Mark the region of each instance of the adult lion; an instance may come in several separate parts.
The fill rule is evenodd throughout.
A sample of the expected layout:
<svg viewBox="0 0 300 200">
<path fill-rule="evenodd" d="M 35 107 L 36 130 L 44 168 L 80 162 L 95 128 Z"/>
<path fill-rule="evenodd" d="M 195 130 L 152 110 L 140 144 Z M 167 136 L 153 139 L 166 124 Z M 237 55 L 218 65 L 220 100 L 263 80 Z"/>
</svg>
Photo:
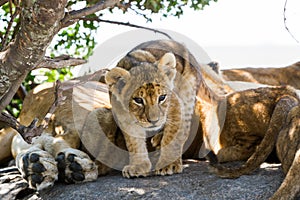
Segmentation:
<svg viewBox="0 0 300 200">
<path fill-rule="evenodd" d="M 85 87 L 79 86 L 63 91 L 67 98 L 65 104 L 57 108 L 54 118 L 44 136 L 37 138 L 31 148 L 21 141 L 18 135 L 12 144 L 19 168 L 32 187 L 42 189 L 51 186 L 58 177 L 67 182 L 78 182 L 94 180 L 98 173 L 104 173 L 110 170 L 108 163 L 98 162 L 96 166 L 91 157 L 99 157 L 101 162 L 103 157 L 111 159 L 110 143 L 126 151 L 126 140 L 114 120 L 109 103 L 108 90 L 105 85 L 97 82 L 90 82 Z M 288 163 L 298 163 L 298 127 L 297 123 L 298 115 L 298 97 L 290 88 L 275 88 L 251 89 L 246 92 L 235 92 L 219 77 L 217 81 L 213 77 L 218 77 L 209 73 L 203 77 L 209 80 L 212 87 L 219 90 L 219 94 L 230 93 L 225 100 L 220 99 L 221 103 L 217 101 L 208 94 L 209 89 L 203 85 L 197 99 L 197 111 L 193 118 L 195 122 L 200 121 L 199 127 L 194 127 L 196 135 L 190 136 L 190 140 L 185 138 L 188 149 L 183 156 L 188 157 L 194 157 L 198 152 L 202 143 L 202 133 L 204 132 L 206 147 L 215 153 L 219 161 L 229 161 L 234 160 L 230 155 L 236 155 L 237 150 L 233 147 L 234 154 L 229 153 L 217 154 L 231 145 L 238 144 L 245 138 L 243 147 L 247 150 L 243 157 L 237 157 L 237 160 L 244 160 L 254 155 L 260 155 L 255 149 L 261 142 L 269 139 L 271 146 L 277 142 L 279 156 L 287 172 L 297 165 Z M 271 138 L 267 138 L 270 134 L 266 134 L 262 128 L 259 133 L 254 133 L 250 138 L 247 133 L 238 135 L 234 130 L 231 135 L 223 134 L 229 132 L 233 127 L 237 130 L 243 130 L 243 124 L 239 119 L 244 116 L 240 113 L 229 112 L 228 117 L 236 116 L 230 122 L 225 118 L 225 125 L 222 130 L 211 132 L 210 125 L 219 125 L 217 120 L 224 111 L 219 107 L 226 100 L 231 111 L 244 109 L 245 116 L 251 113 L 255 116 L 264 115 L 262 119 L 269 119 L 273 113 L 271 107 L 284 110 L 283 116 L 277 110 L 275 115 L 279 114 L 279 119 L 283 119 L 287 116 L 288 121 L 281 125 L 289 130 L 295 130 L 291 135 L 295 136 L 295 140 L 288 140 L 283 133 L 279 131 Z M 46 112 L 52 103 L 51 98 L 54 99 L 54 90 L 52 86 L 37 92 L 38 88 L 27 97 L 20 117 L 21 123 L 28 124 L 37 115 L 40 119 L 43 115 L 40 111 Z M 286 180 L 289 186 L 278 190 L 279 196 L 289 192 L 295 196 L 299 190 L 289 184 L 298 181 L 288 174 Z M 160 132 L 154 135 L 148 143 L 155 153 L 155 147 L 159 150 L 165 145 L 161 143 L 164 135 Z M 100 124 L 105 137 L 109 139 L 103 144 L 102 135 L 97 139 L 94 134 L 95 127 L 93 123 Z M 153 64 L 149 55 L 141 54 L 133 54 L 134 59 L 146 59 L 142 62 Z M 255 123 L 267 127 L 274 125 L 267 120 Z M 83 114 L 75 113 L 70 113 L 70 109 L 74 111 L 74 108 L 87 111 Z M 126 170 L 125 176 L 145 175 Z M 266 107 L 268 111 L 264 114 L 259 109 L 260 104 L 254 104 L 262 102 L 262 107 Z M 251 166 L 256 167 L 258 162 L 253 165 L 248 161 L 247 173 L 252 170 Z M 287 145 L 296 145 L 291 152 L 286 150 Z M 205 118 L 208 111 L 212 111 L 212 118 Z M 269 153 L 268 149 L 261 158 L 261 163 Z M 257 95 L 250 94 L 266 93 L 264 99 Z M 221 159 L 220 155 L 229 156 L 229 160 Z M 128 78 L 122 74 L 113 78 Z M 252 120 L 242 120 L 246 126 Z M 84 141 L 83 146 L 79 147 L 80 139 Z M 219 138 L 225 138 L 228 142 L 219 141 Z M 76 100 L 72 102 L 71 96 L 72 92 Z M 138 106 L 140 99 L 133 99 Z M 165 65 L 174 63 L 171 58 L 169 62 Z M 109 164 L 114 163 L 117 159 L 113 159 Z M 130 64 L 133 60 L 124 60 Z M 85 153 L 77 149 L 86 149 Z M 119 82 L 123 88 L 126 84 Z M 42 98 L 47 101 L 38 101 Z M 98 148 L 89 148 L 90 145 Z M 127 159 L 124 163 L 130 158 L 128 153 Z M 165 53 L 157 58 L 162 58 Z M 269 99 L 273 95 L 273 101 Z M 270 101 L 264 102 L 265 98 Z M 73 104 L 73 109 L 69 107 Z M 41 113 L 40 117 L 36 113 Z M 289 155 L 284 157 L 279 155 Z M 37 102 L 42 104 L 38 106 Z M 240 175 L 245 172 L 241 171 Z M 243 138 L 240 140 L 235 138 Z M 285 197 L 293 197 L 286 195 Z"/>
<path fill-rule="evenodd" d="M 251 68 L 231 69 L 223 70 L 221 71 L 223 78 L 227 81 L 237 81 L 250 82 L 260 84 L 272 85 L 276 86 L 283 85 L 288 85 L 292 86 L 297 89 L 300 89 L 300 62 L 298 62 L 286 67 L 276 68 Z"/>
</svg>

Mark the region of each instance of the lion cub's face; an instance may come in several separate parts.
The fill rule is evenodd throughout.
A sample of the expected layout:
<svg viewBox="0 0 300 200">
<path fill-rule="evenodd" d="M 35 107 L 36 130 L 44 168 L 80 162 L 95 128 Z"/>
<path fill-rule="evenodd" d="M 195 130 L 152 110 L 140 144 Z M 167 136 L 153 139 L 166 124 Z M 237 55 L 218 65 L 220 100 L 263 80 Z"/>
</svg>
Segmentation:
<svg viewBox="0 0 300 200">
<path fill-rule="evenodd" d="M 133 114 L 136 118 L 141 126 L 148 129 L 155 129 L 160 128 L 164 124 L 166 120 L 166 116 L 170 102 L 170 98 L 171 94 L 168 88 L 158 83 L 146 83 L 138 88 L 133 94 L 130 100 L 129 105 L 129 112 Z"/>
<path fill-rule="evenodd" d="M 174 81 L 176 73 L 176 61 L 175 56 L 171 53 L 166 53 L 160 60 L 153 63 L 145 62 L 138 63 L 138 65 L 131 68 L 129 71 L 118 67 L 113 68 L 106 76 L 106 81 L 110 88 L 112 109 L 115 110 L 115 115 L 119 121 L 123 119 L 125 115 L 128 118 L 133 117 L 134 123 L 148 131 L 155 131 L 161 128 L 165 124 L 169 106 L 171 100 L 172 90 L 174 86 Z"/>
</svg>

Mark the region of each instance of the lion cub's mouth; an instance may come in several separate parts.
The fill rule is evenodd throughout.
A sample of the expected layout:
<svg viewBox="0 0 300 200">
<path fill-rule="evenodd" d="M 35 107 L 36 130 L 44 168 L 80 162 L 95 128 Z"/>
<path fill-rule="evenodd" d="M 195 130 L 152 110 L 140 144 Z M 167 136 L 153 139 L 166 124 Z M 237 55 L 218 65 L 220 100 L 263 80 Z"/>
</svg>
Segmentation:
<svg viewBox="0 0 300 200">
<path fill-rule="evenodd" d="M 155 124 L 147 123 L 139 123 L 138 121 L 138 125 L 145 129 L 145 131 L 150 132 L 156 131 L 154 132 L 156 132 L 162 129 L 163 125 L 163 123 L 158 123 L 154 125 Z"/>
</svg>

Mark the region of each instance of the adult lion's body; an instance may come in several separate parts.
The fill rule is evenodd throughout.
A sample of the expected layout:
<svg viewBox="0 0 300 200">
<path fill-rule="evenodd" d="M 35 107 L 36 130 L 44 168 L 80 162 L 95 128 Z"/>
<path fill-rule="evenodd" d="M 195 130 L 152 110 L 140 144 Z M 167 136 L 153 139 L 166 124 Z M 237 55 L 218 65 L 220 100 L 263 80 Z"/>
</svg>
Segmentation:
<svg viewBox="0 0 300 200">
<path fill-rule="evenodd" d="M 65 100 L 57 107 L 48 127 L 41 136 L 34 138 L 32 144 L 27 144 L 18 134 L 14 137 L 11 148 L 13 156 L 16 160 L 16 164 L 24 177 L 29 183 L 30 187 L 40 190 L 48 187 L 54 184 L 57 179 L 71 183 L 76 182 L 81 182 L 95 180 L 98 174 L 97 167 L 91 159 L 83 152 L 78 150 L 81 146 L 79 133 L 84 123 L 85 118 L 90 111 L 98 107 L 109 107 L 107 89 L 105 85 L 103 86 L 97 82 L 93 82 L 93 79 L 100 80 L 97 73 L 92 76 L 82 78 L 92 80 L 87 83 L 73 87 L 81 79 L 64 82 L 61 86 Z M 54 102 L 55 96 L 55 86 L 51 83 L 47 83 L 34 88 L 26 97 L 23 103 L 23 108 L 20 114 L 20 123 L 28 126 L 35 117 L 41 122 Z M 80 114 L 75 112 L 81 107 Z"/>
<path fill-rule="evenodd" d="M 300 152 L 300 99 L 295 90 L 290 87 L 279 86 L 281 87 L 265 87 L 237 92 L 233 92 L 226 97 L 227 107 L 224 125 L 220 132 L 207 132 L 204 128 L 203 132 L 206 145 L 216 156 L 209 154 L 209 158 L 215 168 L 214 171 L 220 176 L 226 178 L 236 178 L 244 174 L 248 174 L 261 165 L 267 158 L 275 147 L 279 160 L 282 164 L 286 177 L 278 190 L 271 199 L 296 199 L 300 193 L 300 176 L 299 172 Z M 218 163 L 230 162 L 233 161 L 246 161 L 242 166 L 226 167 Z M 201 126 L 206 127 L 211 126 L 204 121 Z M 218 120 L 217 118 L 212 120 Z"/>
<path fill-rule="evenodd" d="M 289 66 L 280 68 L 252 68 L 232 69 L 222 70 L 222 74 L 223 78 L 227 81 L 239 81 L 256 83 L 270 85 L 278 86 L 281 85 L 288 85 L 292 86 L 297 89 L 300 89 L 300 83 L 299 79 L 300 75 L 300 61 Z"/>
<path fill-rule="evenodd" d="M 284 182 L 275 195 L 274 199 L 295 197 L 299 191 L 299 135 L 299 100 L 292 89 L 282 87 L 276 89 L 267 87 L 238 92 L 234 92 L 221 78 L 213 74 L 209 70 L 200 72 L 196 69 L 190 68 L 190 64 L 198 66 L 185 48 L 175 43 L 173 47 L 179 55 L 185 55 L 184 59 L 180 56 L 176 58 L 176 72 L 179 76 L 174 78 L 175 82 L 168 78 L 167 84 L 174 83 L 175 93 L 180 98 L 171 103 L 177 105 L 191 103 L 188 107 L 182 106 L 174 116 L 180 118 L 187 108 L 185 120 L 190 120 L 193 113 L 193 95 L 197 96 L 197 106 L 193 121 L 202 123 L 192 131 L 182 134 L 180 146 L 184 143 L 189 147 L 183 156 L 187 158 L 196 158 L 202 143 L 203 132 L 207 148 L 213 150 L 220 162 L 236 160 L 249 160 L 253 154 L 261 158 L 246 167 L 247 173 L 257 166 L 270 151 L 257 148 L 263 140 L 272 145 L 276 144 L 277 155 L 282 163 L 283 169 L 287 174 Z M 108 141 L 122 149 L 128 149 L 125 144 L 126 140 L 114 120 L 109 103 L 108 89 L 102 83 L 90 82 L 93 87 L 75 87 L 75 94 L 73 89 L 65 90 L 64 94 L 67 98 L 64 105 L 58 107 L 47 132 L 58 136 L 50 136 L 46 134 L 38 139 L 31 147 L 19 140 L 15 140 L 12 147 L 15 152 L 17 162 L 21 171 L 33 187 L 42 189 L 52 184 L 57 178 L 58 173 L 62 174 L 61 178 L 68 182 L 77 182 L 94 180 L 96 178 L 95 165 L 87 155 L 77 149 L 80 139 L 87 153 L 94 157 L 101 158 L 113 159 L 112 152 L 99 135 L 99 123 Z M 21 116 L 21 123 L 29 124 L 36 115 L 41 119 L 53 102 L 54 96 L 54 90 L 53 86 L 48 89 L 32 92 L 27 96 Z M 118 67 L 130 71 L 134 65 L 142 63 L 152 66 L 158 64 L 163 56 L 171 51 L 176 57 L 176 53 L 168 48 L 158 51 L 154 51 L 145 47 L 146 43 L 134 49 L 123 59 L 119 62 Z M 219 109 L 217 100 L 211 97 L 202 79 L 201 73 L 211 86 L 220 95 L 228 94 L 226 99 L 218 99 L 227 104 L 226 110 Z M 226 169 L 220 169 L 219 174 L 228 177 L 236 177 L 245 171 Z M 159 132 L 153 137 L 151 146 L 161 148 L 165 146 L 162 142 L 163 134 Z M 73 113 L 72 101 L 71 94 L 77 101 L 80 111 L 86 111 L 83 113 Z M 104 173 L 111 169 L 104 164 L 97 161 L 99 174 Z M 147 175 L 148 168 L 144 173 L 134 173 L 127 170 L 124 176 Z M 216 122 L 224 116 L 224 127 L 209 129 L 213 126 L 217 127 L 221 124 Z M 148 113 L 150 121 L 157 121 L 155 115 Z M 188 82 L 180 82 L 176 78 L 188 78 Z M 112 163 L 120 162 L 121 157 L 116 156 Z M 207 111 L 212 111 L 212 118 L 208 119 Z M 275 130 L 274 134 L 267 134 L 269 128 Z M 275 122 L 271 123 L 273 114 L 277 116 Z M 135 106 L 140 104 L 140 99 L 135 99 Z M 133 94 L 141 94 L 139 90 L 133 90 Z M 189 139 L 186 137 L 192 132 L 196 132 Z M 51 153 L 42 151 L 45 147 L 49 149 Z M 94 95 L 95 88 L 99 88 L 98 93 Z M 158 96 L 165 95 L 155 90 Z M 41 182 L 36 175 L 45 179 Z M 55 167 L 57 163 L 61 164 L 59 169 Z M 157 47 L 155 43 L 150 43 L 153 47 Z M 159 72 L 151 68 L 156 75 Z M 119 82 L 120 86 L 124 86 L 124 82 Z M 80 117 L 87 119 L 80 122 Z M 227 115 L 219 116 L 226 111 Z M 78 122 L 81 128 L 75 127 Z M 179 170 L 171 173 L 181 172 L 179 167 Z M 141 88 L 134 85 L 135 89 Z M 164 62 L 164 66 L 170 64 Z M 136 106 L 135 111 L 140 110 Z M 98 100 L 98 104 L 93 103 Z M 278 131 L 278 127 L 283 129 Z M 67 136 L 71 136 L 69 141 Z M 143 90 L 148 88 L 142 87 Z"/>
</svg>

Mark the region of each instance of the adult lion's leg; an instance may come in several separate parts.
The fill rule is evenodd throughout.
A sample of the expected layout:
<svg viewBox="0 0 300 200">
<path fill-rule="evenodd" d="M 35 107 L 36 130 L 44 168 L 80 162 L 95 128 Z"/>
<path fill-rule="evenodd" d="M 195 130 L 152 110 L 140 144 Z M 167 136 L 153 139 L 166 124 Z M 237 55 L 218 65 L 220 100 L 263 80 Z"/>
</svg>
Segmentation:
<svg viewBox="0 0 300 200">
<path fill-rule="evenodd" d="M 238 167 L 231 168 L 216 164 L 217 165 L 213 164 L 214 170 L 220 177 L 227 178 L 236 178 L 242 175 L 247 174 L 259 167 L 261 163 L 265 161 L 272 151 L 275 146 L 278 136 L 283 130 L 286 125 L 286 120 L 290 113 L 291 109 L 298 105 L 298 101 L 295 97 L 289 96 L 285 96 L 278 100 L 278 101 L 272 114 L 271 120 L 270 120 L 268 129 L 264 137 L 259 145 L 257 146 L 255 151 L 242 166 Z"/>
<path fill-rule="evenodd" d="M 270 200 L 282 200 L 295 199 L 300 197 L 300 108 L 299 106 L 292 109 L 288 117 L 286 126 L 284 130 L 280 134 L 277 140 L 276 149 L 277 147 L 277 153 L 282 165 L 283 170 L 286 175 L 284 180 L 279 188 Z"/>
<path fill-rule="evenodd" d="M 40 190 L 47 188 L 53 185 L 58 178 L 58 172 L 56 162 L 53 156 L 48 152 L 44 150 L 44 145 L 47 140 L 52 141 L 54 137 L 44 134 L 41 136 L 33 139 L 33 144 L 30 145 L 25 142 L 18 133 L 14 138 L 12 142 L 12 152 L 15 158 L 17 166 L 22 175 L 28 182 L 30 187 L 35 189 Z"/>
<path fill-rule="evenodd" d="M 11 158 L 11 146 L 12 140 L 17 133 L 15 130 L 9 127 L 4 128 L 0 129 L 0 145 L 1 149 L 0 158 L 0 164 L 4 164 L 8 162 Z"/>
<path fill-rule="evenodd" d="M 239 134 L 237 132 L 236 137 L 236 144 L 233 146 L 227 146 L 220 149 L 216 156 L 217 156 L 218 162 L 221 163 L 237 161 L 243 161 L 248 159 L 255 151 L 256 147 L 262 139 L 258 136 L 254 134 L 252 135 L 243 133 Z"/>
<path fill-rule="evenodd" d="M 57 163 L 59 174 L 59 179 L 68 183 L 74 183 L 91 181 L 96 180 L 98 176 L 98 172 L 97 167 L 93 160 L 84 152 L 80 150 L 73 147 L 73 140 L 80 140 L 76 130 L 68 129 L 68 132 L 64 134 L 73 136 L 68 139 L 60 136 L 53 138 L 53 142 L 45 145 L 45 150 L 49 152 L 54 156 Z"/>
</svg>

